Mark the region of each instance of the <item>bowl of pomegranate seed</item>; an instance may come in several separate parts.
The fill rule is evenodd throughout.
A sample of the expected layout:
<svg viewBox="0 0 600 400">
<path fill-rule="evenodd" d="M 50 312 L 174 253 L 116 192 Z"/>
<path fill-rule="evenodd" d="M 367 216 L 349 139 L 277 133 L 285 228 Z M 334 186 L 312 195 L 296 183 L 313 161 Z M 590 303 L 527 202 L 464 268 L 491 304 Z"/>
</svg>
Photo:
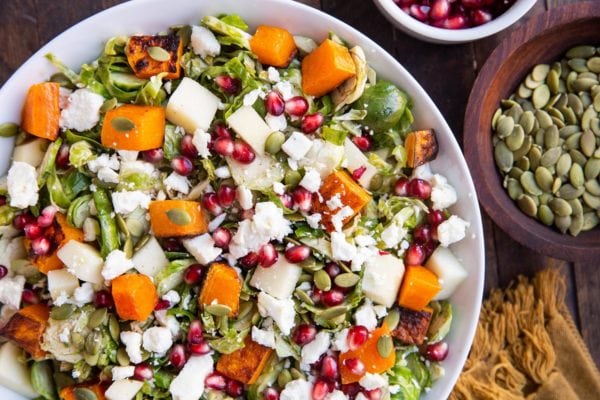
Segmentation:
<svg viewBox="0 0 600 400">
<path fill-rule="evenodd" d="M 455 44 L 474 41 L 493 35 L 509 27 L 525 15 L 535 4 L 537 0 L 373 0 L 382 13 L 398 28 L 412 36 L 425 41 L 442 44 Z"/>
</svg>

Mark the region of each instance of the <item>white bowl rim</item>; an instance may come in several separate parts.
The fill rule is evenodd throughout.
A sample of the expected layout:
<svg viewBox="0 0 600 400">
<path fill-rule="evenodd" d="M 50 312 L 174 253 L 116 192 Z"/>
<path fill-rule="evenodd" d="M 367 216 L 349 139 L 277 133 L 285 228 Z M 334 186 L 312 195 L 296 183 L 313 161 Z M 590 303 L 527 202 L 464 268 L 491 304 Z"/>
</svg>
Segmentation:
<svg viewBox="0 0 600 400">
<path fill-rule="evenodd" d="M 390 18 L 400 27 L 415 34 L 419 37 L 428 38 L 440 43 L 459 43 L 478 40 L 495 34 L 505 29 L 517 21 L 527 13 L 535 4 L 538 0 L 518 0 L 505 12 L 488 23 L 476 27 L 454 30 L 435 27 L 422 22 L 412 17 L 406 13 L 392 0 L 374 0 L 389 18 Z"/>
<path fill-rule="evenodd" d="M 432 400 L 431 395 L 436 394 L 436 400 L 448 397 L 460 374 L 470 350 L 477 326 L 483 292 L 485 269 L 485 255 L 482 219 L 473 181 L 464 157 L 456 139 L 443 116 L 431 98 L 409 72 L 385 50 L 368 37 L 349 25 L 328 14 L 304 4 L 287 0 L 246 0 L 243 6 L 239 6 L 236 0 L 222 0 L 213 4 L 213 0 L 205 0 L 214 9 L 217 3 L 221 10 L 232 7 L 250 8 L 250 3 L 259 3 L 268 9 L 268 4 L 284 6 L 289 9 L 311 14 L 327 23 L 327 31 L 335 28 L 345 31 L 345 36 L 350 36 L 364 45 L 368 60 L 374 55 L 385 63 L 389 63 L 403 75 L 400 79 L 406 79 L 403 89 L 406 89 L 413 98 L 418 98 L 437 122 L 447 138 L 443 138 L 449 152 L 457 156 L 457 168 L 462 174 L 467 189 L 466 193 L 460 194 L 464 199 L 462 204 L 471 203 L 473 208 L 469 210 L 472 214 L 469 218 L 470 226 L 467 237 L 457 245 L 461 248 L 468 247 L 472 253 L 468 254 L 464 251 L 460 253 L 476 259 L 477 268 L 472 273 L 477 275 L 473 285 L 467 288 L 463 283 L 462 291 L 469 290 L 473 300 L 472 307 L 473 314 L 468 316 L 455 316 L 466 319 L 461 329 L 463 335 L 459 341 L 466 346 L 451 349 L 451 356 L 460 367 L 446 371 L 443 380 L 447 382 L 443 388 L 440 383 L 433 387 L 431 393 L 422 394 L 422 400 Z M 139 2 L 150 8 L 164 6 L 164 0 L 136 0 L 122 3 L 104 10 L 89 17 L 70 27 L 50 41 L 36 52 L 16 70 L 0 89 L 0 105 L 3 105 L 5 96 L 13 99 L 14 107 L 21 106 L 22 102 L 14 102 L 14 97 L 23 94 L 19 89 L 19 80 L 26 71 L 34 74 L 27 79 L 34 79 L 39 73 L 39 61 L 46 53 L 50 52 L 67 39 L 74 39 L 75 35 L 94 25 L 96 19 L 109 18 L 123 12 L 131 12 L 139 8 Z M 171 0 L 168 6 L 185 5 L 188 9 L 204 2 L 196 0 Z M 1 175 L 8 160 L 0 160 L 0 173 Z M 0 147 L 13 141 L 0 138 Z M 75 51 L 67 49 L 65 55 Z M 0 386 L 0 394 L 3 394 L 4 388 Z M 127 28 L 130 33 L 136 28 Z M 102 42 L 109 38 L 101 37 Z M 0 108 L 0 116 L 4 113 Z M 205 15 L 208 11 L 202 11 Z M 6 96 L 6 92 L 12 93 Z"/>
</svg>

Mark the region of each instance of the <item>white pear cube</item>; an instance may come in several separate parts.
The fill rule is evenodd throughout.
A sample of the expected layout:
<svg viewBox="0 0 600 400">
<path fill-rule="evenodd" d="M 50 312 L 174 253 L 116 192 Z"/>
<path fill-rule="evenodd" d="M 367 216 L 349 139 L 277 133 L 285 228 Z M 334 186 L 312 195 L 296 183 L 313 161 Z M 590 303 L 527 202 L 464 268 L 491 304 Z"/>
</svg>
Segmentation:
<svg viewBox="0 0 600 400">
<path fill-rule="evenodd" d="M 148 276 L 153 277 L 162 270 L 168 266 L 169 262 L 162 248 L 154 236 L 151 236 L 147 243 L 132 256 L 132 261 L 136 270 L 141 273 Z"/>
<path fill-rule="evenodd" d="M 449 298 L 455 291 L 462 282 L 469 275 L 460 261 L 456 257 L 451 250 L 446 247 L 438 246 L 438 248 L 434 251 L 425 265 L 425 267 L 429 269 L 437 275 L 440 284 L 442 288 L 440 292 L 435 296 L 433 300 L 443 300 Z"/>
<path fill-rule="evenodd" d="M 293 264 L 288 262 L 283 254 L 279 254 L 277 262 L 267 269 L 260 266 L 256 267 L 254 274 L 250 281 L 250 285 L 257 289 L 261 290 L 276 298 L 281 299 L 290 297 L 294 291 L 299 278 L 302 272 L 302 268 L 297 264 Z"/>
<path fill-rule="evenodd" d="M 348 138 L 346 138 L 344 145 L 346 160 L 346 167 L 351 173 L 362 167 L 366 168 L 359 179 L 359 183 L 364 187 L 368 189 L 371 181 L 378 171 L 376 167 L 371 164 L 365 154 Z"/>
<path fill-rule="evenodd" d="M 273 131 L 266 123 L 264 119 L 259 115 L 253 107 L 249 106 L 243 106 L 230 115 L 227 119 L 227 122 L 230 126 L 243 140 L 247 142 L 258 155 L 264 155 L 265 151 L 265 144 L 268 137 Z"/>
<path fill-rule="evenodd" d="M 250 164 L 242 164 L 230 157 L 227 158 L 228 165 L 235 183 L 239 186 L 244 186 L 252 190 L 262 190 L 274 187 L 273 183 L 282 181 L 284 177 L 284 169 L 279 162 L 266 153 L 264 156 L 257 155 L 254 161 Z"/>
<path fill-rule="evenodd" d="M 111 385 L 105 392 L 105 396 L 107 400 L 132 400 L 143 386 L 143 381 L 128 379 L 122 379 L 114 382 Z"/>
<path fill-rule="evenodd" d="M 362 286 L 362 290 L 366 297 L 370 299 L 375 303 L 383 305 L 388 308 L 392 307 L 397 299 L 398 293 L 405 271 L 405 267 L 402 260 L 390 254 L 378 255 L 369 260 L 365 264 L 365 269 Z"/>
<path fill-rule="evenodd" d="M 196 400 L 201 398 L 204 392 L 204 384 L 206 377 L 213 372 L 214 364 L 211 354 L 209 354 L 201 356 L 191 356 L 177 376 L 172 381 L 169 388 L 170 393 L 173 400 Z"/>
<path fill-rule="evenodd" d="M 104 282 L 101 272 L 104 262 L 100 254 L 95 248 L 90 245 L 76 241 L 70 240 L 58 250 L 57 255 L 61 261 L 65 264 L 67 270 L 81 280 L 89 283 L 99 284 Z"/>
<path fill-rule="evenodd" d="M 40 165 L 44 157 L 48 143 L 45 139 L 38 138 L 17 146 L 14 148 L 13 155 L 13 161 L 24 162 L 36 168 Z"/>
<path fill-rule="evenodd" d="M 48 272 L 47 276 L 48 284 L 48 289 L 52 299 L 56 301 L 59 296 L 63 293 L 71 296 L 75 290 L 79 287 L 79 280 L 76 276 L 72 274 L 66 269 L 59 269 L 57 270 L 53 270 Z"/>
<path fill-rule="evenodd" d="M 304 168 L 312 168 L 319 172 L 322 179 L 323 179 L 340 166 L 344 158 L 344 147 L 336 145 L 330 142 L 320 139 L 316 139 L 312 141 L 312 146 L 306 155 L 297 163 Z"/>
<path fill-rule="evenodd" d="M 182 127 L 187 133 L 194 133 L 197 129 L 208 130 L 216 113 L 220 101 L 216 96 L 197 82 L 191 79 L 186 77 L 181 82 L 170 98 L 166 108 L 166 118 L 172 123 Z"/>
<path fill-rule="evenodd" d="M 19 361 L 21 357 L 21 350 L 17 346 L 10 342 L 6 342 L 0 349 L 0 385 L 1 385 L 27 398 L 37 398 L 39 395 L 33 388 L 31 383 L 30 372 L 27 366 Z"/>
</svg>

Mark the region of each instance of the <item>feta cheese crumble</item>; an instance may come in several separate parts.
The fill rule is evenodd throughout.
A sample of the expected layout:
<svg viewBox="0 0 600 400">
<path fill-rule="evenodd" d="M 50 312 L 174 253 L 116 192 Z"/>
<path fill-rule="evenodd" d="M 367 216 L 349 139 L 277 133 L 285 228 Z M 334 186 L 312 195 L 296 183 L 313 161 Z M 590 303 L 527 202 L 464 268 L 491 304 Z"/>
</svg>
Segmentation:
<svg viewBox="0 0 600 400">
<path fill-rule="evenodd" d="M 111 370 L 112 376 L 112 380 L 115 381 L 128 378 L 133 376 L 134 375 L 135 367 L 133 366 L 116 366 L 118 367 L 113 367 Z"/>
<path fill-rule="evenodd" d="M 211 140 L 211 135 L 203 130 L 198 128 L 194 133 L 192 140 L 193 145 L 195 146 L 199 156 L 205 159 L 211 155 L 208 146 Z"/>
<path fill-rule="evenodd" d="M 289 400 L 312 399 L 312 384 L 306 380 L 299 379 L 288 382 L 280 395 L 280 400 Z"/>
<path fill-rule="evenodd" d="M 250 210 L 253 206 L 253 198 L 252 191 L 246 187 L 240 184 L 236 190 L 236 198 L 240 206 L 244 210 Z"/>
<path fill-rule="evenodd" d="M 307 136 L 302 133 L 298 132 L 293 132 L 289 138 L 284 142 L 282 146 L 282 150 L 293 160 L 297 161 L 303 158 L 308 152 L 312 146 L 312 142 Z"/>
<path fill-rule="evenodd" d="M 151 196 L 143 192 L 138 190 L 139 191 L 132 191 L 128 192 L 126 191 L 114 192 L 111 194 L 114 211 L 119 214 L 128 214 L 132 212 L 139 207 L 143 209 L 148 209 L 149 205 L 151 201 Z"/>
<path fill-rule="evenodd" d="M 309 192 L 313 193 L 318 191 L 321 185 L 321 178 L 319 173 L 314 169 L 311 168 L 307 169 L 303 178 L 298 184 L 303 187 L 309 191 Z"/>
<path fill-rule="evenodd" d="M 363 305 L 357 309 L 354 315 L 354 318 L 357 325 L 361 325 L 366 327 L 370 332 L 377 328 L 377 317 L 371 301 L 367 299 Z"/>
<path fill-rule="evenodd" d="M 105 101 L 104 97 L 95 93 L 88 89 L 84 88 L 76 90 L 69 95 L 66 102 L 65 107 L 61 112 L 60 119 L 60 127 L 64 129 L 72 129 L 79 132 L 89 130 L 95 127 L 98 123 L 100 119 L 100 109 Z"/>
<path fill-rule="evenodd" d="M 309 226 L 313 229 L 319 229 L 321 220 L 322 220 L 322 216 L 319 212 L 314 214 L 309 215 L 305 218 Z"/>
<path fill-rule="evenodd" d="M 432 185 L 431 198 L 432 203 L 433 201 L 433 210 L 442 210 L 447 208 L 453 205 L 457 202 L 457 194 L 454 188 L 449 184 L 444 176 L 437 174 L 435 174 L 430 181 Z"/>
<path fill-rule="evenodd" d="M 7 186 L 10 199 L 10 206 L 22 209 L 36 205 L 39 199 L 36 168 L 24 162 L 14 161 L 8 173 L 7 180 Z"/>
<path fill-rule="evenodd" d="M 183 194 L 188 194 L 191 186 L 189 180 L 184 176 L 180 175 L 176 172 L 172 172 L 163 182 L 167 190 L 173 190 L 179 192 Z"/>
<path fill-rule="evenodd" d="M 0 303 L 5 304 L 5 305 L 14 309 L 19 309 L 24 288 L 25 282 L 25 278 L 19 274 L 18 276 L 10 277 L 7 276 L 0 280 Z"/>
<path fill-rule="evenodd" d="M 169 387 L 169 391 L 173 400 L 196 400 L 202 397 L 205 387 L 204 385 L 206 377 L 212 373 L 214 368 L 214 364 L 211 354 L 199 356 L 191 356 L 177 376 L 174 378 Z"/>
<path fill-rule="evenodd" d="M 144 331 L 143 336 L 143 347 L 145 350 L 159 354 L 163 354 L 167 352 L 173 344 L 173 340 L 171 331 L 167 328 L 163 327 L 152 327 Z"/>
<path fill-rule="evenodd" d="M 302 347 L 301 354 L 301 368 L 304 370 L 310 370 L 310 365 L 318 361 L 321 356 L 326 353 L 330 346 L 330 334 L 324 331 L 318 333 L 314 339 Z"/>
<path fill-rule="evenodd" d="M 210 30 L 204 27 L 200 26 L 193 26 L 190 41 L 191 46 L 194 53 L 204 58 L 208 56 L 215 56 L 219 54 L 221 50 L 221 46 L 216 37 Z"/>
<path fill-rule="evenodd" d="M 387 386 L 387 379 L 383 375 L 379 374 L 375 374 L 367 372 L 359 381 L 360 385 L 367 390 L 373 390 Z"/>
<path fill-rule="evenodd" d="M 285 115 L 283 114 L 276 116 L 269 114 L 268 113 L 265 117 L 265 121 L 269 127 L 272 131 L 282 131 L 286 129 L 288 125 L 287 124 L 287 120 Z"/>
<path fill-rule="evenodd" d="M 134 264 L 132 260 L 127 258 L 126 254 L 122 251 L 117 249 L 118 250 L 114 250 L 107 255 L 102 271 L 102 275 L 105 280 L 109 281 L 114 279 L 123 274 L 129 270 L 134 268 Z"/>
<path fill-rule="evenodd" d="M 351 261 L 357 253 L 356 247 L 347 241 L 344 233 L 340 232 L 331 232 L 331 241 L 332 255 L 333 259 L 337 260 L 346 261 Z"/>
<path fill-rule="evenodd" d="M 182 240 L 182 243 L 188 252 L 201 264 L 206 265 L 214 260 L 222 253 L 222 249 L 215 246 L 215 242 L 210 234 L 206 233 L 207 234 L 200 235 L 193 238 Z"/>
<path fill-rule="evenodd" d="M 263 346 L 271 348 L 275 348 L 275 336 L 273 330 L 262 330 L 253 325 L 252 330 L 252 340 L 257 343 Z"/>
<path fill-rule="evenodd" d="M 142 342 L 142 334 L 132 331 L 120 332 L 120 339 L 122 343 L 126 346 L 125 350 L 130 360 L 133 364 L 139 364 L 142 360 L 141 348 Z"/>
<path fill-rule="evenodd" d="M 471 225 L 469 223 L 456 216 L 452 215 L 449 219 L 443 222 L 438 226 L 437 231 L 438 239 L 443 247 L 447 247 L 452 244 L 461 240 L 465 237 L 466 233 L 466 229 Z"/>
<path fill-rule="evenodd" d="M 258 300 L 257 304 L 260 315 L 264 318 L 269 317 L 277 324 L 283 335 L 289 335 L 292 329 L 295 325 L 295 321 L 294 321 L 296 313 L 294 307 L 294 303 L 291 298 L 283 299 L 277 299 L 264 292 L 260 292 L 258 296 Z"/>
</svg>

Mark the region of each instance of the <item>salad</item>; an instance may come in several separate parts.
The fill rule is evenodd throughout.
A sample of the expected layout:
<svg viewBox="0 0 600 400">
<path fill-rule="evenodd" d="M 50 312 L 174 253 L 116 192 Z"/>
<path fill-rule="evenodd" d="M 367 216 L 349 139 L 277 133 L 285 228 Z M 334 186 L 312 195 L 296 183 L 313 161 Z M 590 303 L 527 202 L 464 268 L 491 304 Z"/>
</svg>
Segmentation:
<svg viewBox="0 0 600 400">
<path fill-rule="evenodd" d="M 418 399 L 443 373 L 448 347 L 444 340 L 453 322 L 449 298 L 468 274 L 448 246 L 464 238 L 469 224 L 448 210 L 459 196 L 443 175 L 433 173 L 428 166 L 439 150 L 433 129 L 414 130 L 410 96 L 392 83 L 377 76 L 359 46 L 351 46 L 333 33 L 320 42 L 291 34 L 282 27 L 260 26 L 252 33 L 239 15 L 205 16 L 197 26 L 175 26 L 160 34 L 110 38 L 99 58 L 73 72 L 51 53 L 47 57 L 59 71 L 46 82 L 32 84 L 26 96 L 20 124 L 1 123 L 1 136 L 17 136 L 11 167 L 0 183 L 0 320 L 0 383 L 28 397 L 51 400 L 212 399 Z"/>
</svg>

